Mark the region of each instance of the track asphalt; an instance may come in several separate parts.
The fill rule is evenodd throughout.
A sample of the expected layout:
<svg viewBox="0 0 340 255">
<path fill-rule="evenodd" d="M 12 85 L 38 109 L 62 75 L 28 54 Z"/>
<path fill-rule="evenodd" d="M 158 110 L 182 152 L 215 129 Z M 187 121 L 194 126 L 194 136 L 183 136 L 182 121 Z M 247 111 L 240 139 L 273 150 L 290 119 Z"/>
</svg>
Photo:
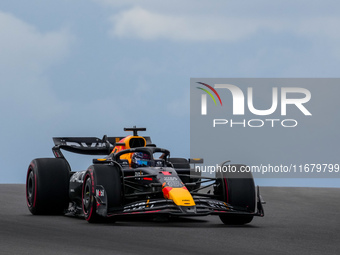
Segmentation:
<svg viewBox="0 0 340 255">
<path fill-rule="evenodd" d="M 110 223 L 90 224 L 82 219 L 64 216 L 32 216 L 27 208 L 25 198 L 25 185 L 19 184 L 0 184 L 0 254 L 30 254 L 34 255 L 63 254 L 95 255 L 108 254 L 251 254 L 296 254 L 301 255 L 324 254 L 340 254 L 340 189 L 322 188 L 301 188 L 261 187 L 261 195 L 267 203 L 264 207 L 265 213 L 265 218 L 255 218 L 250 224 L 243 226 L 224 226 L 217 216 L 181 218 L 164 221 L 160 219 L 132 219 Z"/>
</svg>

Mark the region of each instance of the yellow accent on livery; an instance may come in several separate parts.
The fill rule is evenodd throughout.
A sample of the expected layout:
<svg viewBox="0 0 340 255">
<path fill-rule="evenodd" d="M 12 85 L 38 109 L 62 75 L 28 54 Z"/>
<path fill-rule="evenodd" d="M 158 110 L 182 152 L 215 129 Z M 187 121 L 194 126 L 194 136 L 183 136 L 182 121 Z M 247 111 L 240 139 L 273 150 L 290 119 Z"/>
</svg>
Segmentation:
<svg viewBox="0 0 340 255">
<path fill-rule="evenodd" d="M 176 188 L 167 187 L 163 188 L 163 191 L 165 198 L 172 200 L 173 200 L 174 203 L 179 206 L 195 206 L 195 203 L 190 193 L 187 189 L 186 187 Z"/>
</svg>

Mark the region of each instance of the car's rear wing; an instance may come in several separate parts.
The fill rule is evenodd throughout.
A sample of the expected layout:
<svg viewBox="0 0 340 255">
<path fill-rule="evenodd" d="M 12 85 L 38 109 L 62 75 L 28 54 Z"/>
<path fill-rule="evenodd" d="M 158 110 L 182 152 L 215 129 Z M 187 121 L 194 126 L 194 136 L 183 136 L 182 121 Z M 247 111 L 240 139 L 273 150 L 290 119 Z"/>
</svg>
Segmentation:
<svg viewBox="0 0 340 255">
<path fill-rule="evenodd" d="M 125 137 L 108 137 L 105 135 L 102 139 L 94 137 L 54 137 L 53 140 L 55 145 L 52 150 L 56 158 L 64 157 L 62 153 L 61 154 L 61 149 L 71 152 L 80 154 L 93 155 L 109 155 L 118 142 Z M 144 137 L 147 145 L 151 143 L 151 137 Z"/>
</svg>

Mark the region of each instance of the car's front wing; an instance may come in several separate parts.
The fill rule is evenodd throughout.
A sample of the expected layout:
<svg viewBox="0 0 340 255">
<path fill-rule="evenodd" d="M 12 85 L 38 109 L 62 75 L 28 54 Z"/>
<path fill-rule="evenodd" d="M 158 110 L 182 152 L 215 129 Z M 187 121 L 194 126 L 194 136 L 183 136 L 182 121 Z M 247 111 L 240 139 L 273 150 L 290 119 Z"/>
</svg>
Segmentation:
<svg viewBox="0 0 340 255">
<path fill-rule="evenodd" d="M 196 206 L 177 206 L 173 201 L 164 199 L 145 200 L 132 203 L 120 208 L 111 208 L 108 210 L 107 217 L 122 215 L 147 214 L 166 214 L 182 216 L 197 216 L 228 214 L 250 215 L 257 216 L 264 216 L 263 210 L 261 202 L 257 204 L 257 211 L 253 212 L 241 207 L 232 206 L 224 202 L 218 200 L 207 198 L 198 198 L 194 199 Z"/>
</svg>

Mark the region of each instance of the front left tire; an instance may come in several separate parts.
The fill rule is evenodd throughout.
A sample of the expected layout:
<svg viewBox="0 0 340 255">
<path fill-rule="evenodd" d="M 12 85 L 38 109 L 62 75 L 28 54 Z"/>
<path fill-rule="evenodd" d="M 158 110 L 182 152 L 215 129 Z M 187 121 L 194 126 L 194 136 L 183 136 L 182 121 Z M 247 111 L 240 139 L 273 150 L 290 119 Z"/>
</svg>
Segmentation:
<svg viewBox="0 0 340 255">
<path fill-rule="evenodd" d="M 118 165 L 93 165 L 85 172 L 82 193 L 82 206 L 85 219 L 90 223 L 94 223 L 99 222 L 103 220 L 102 216 L 98 215 L 97 210 L 96 190 L 97 184 L 104 188 L 107 198 L 106 210 L 109 210 L 111 208 L 121 206 L 122 202 L 122 180 L 121 171 Z"/>
</svg>

